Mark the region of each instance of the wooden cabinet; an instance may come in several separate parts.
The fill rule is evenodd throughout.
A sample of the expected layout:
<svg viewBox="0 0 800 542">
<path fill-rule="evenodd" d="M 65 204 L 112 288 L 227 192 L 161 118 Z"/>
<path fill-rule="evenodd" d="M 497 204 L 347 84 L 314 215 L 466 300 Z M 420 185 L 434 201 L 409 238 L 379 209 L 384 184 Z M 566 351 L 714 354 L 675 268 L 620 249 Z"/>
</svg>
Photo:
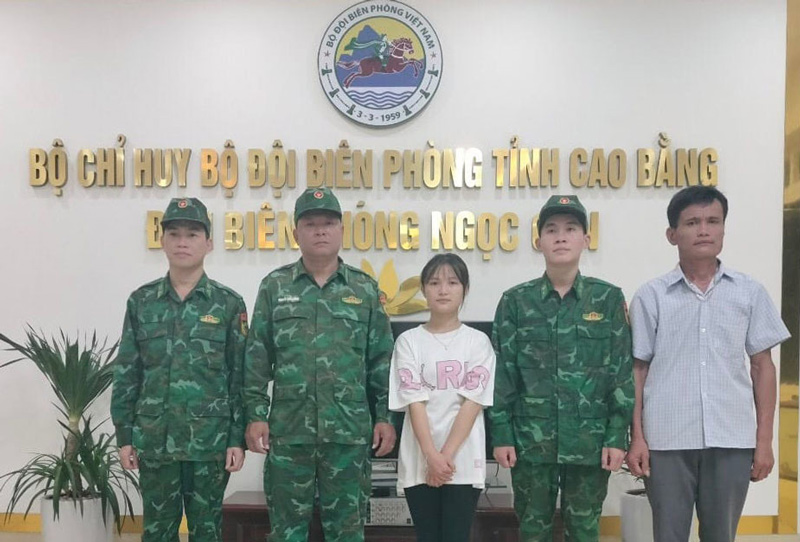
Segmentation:
<svg viewBox="0 0 800 542">
<path fill-rule="evenodd" d="M 267 509 L 263 492 L 235 492 L 223 502 L 223 542 L 263 542 L 269 530 Z M 511 496 L 507 494 L 495 494 L 481 495 L 473 525 L 471 542 L 518 542 L 518 522 L 511 504 Z M 368 525 L 365 529 L 366 542 L 411 542 L 416 540 L 412 526 L 386 526 Z M 318 513 L 316 510 L 310 528 L 309 542 L 320 542 L 324 540 Z"/>
</svg>

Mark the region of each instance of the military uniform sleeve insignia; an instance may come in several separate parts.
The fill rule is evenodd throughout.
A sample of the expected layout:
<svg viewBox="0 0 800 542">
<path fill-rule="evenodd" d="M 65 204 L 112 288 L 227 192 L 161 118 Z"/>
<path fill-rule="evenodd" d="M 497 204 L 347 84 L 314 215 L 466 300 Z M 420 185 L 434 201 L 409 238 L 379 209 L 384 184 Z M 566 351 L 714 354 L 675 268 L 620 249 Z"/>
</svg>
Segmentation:
<svg viewBox="0 0 800 542">
<path fill-rule="evenodd" d="M 247 314 L 246 312 L 242 312 L 241 314 L 240 312 L 240 328 L 242 335 L 246 337 L 248 334 L 248 321 Z"/>
<path fill-rule="evenodd" d="M 382 291 L 378 289 L 378 299 L 381 308 L 388 317 L 388 314 L 386 306 L 387 302 L 387 298 L 386 294 Z"/>
<path fill-rule="evenodd" d="M 622 304 L 626 321 L 628 325 L 630 325 L 630 321 L 628 307 L 627 302 L 623 299 Z"/>
</svg>

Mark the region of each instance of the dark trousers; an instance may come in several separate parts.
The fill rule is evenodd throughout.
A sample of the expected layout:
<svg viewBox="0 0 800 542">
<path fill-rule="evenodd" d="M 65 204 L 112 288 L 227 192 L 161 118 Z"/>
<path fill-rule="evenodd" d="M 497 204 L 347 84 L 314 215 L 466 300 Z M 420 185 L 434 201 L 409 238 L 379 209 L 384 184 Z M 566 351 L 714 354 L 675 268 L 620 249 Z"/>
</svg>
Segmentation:
<svg viewBox="0 0 800 542">
<path fill-rule="evenodd" d="M 475 488 L 470 485 L 447 484 L 437 488 L 422 484 L 405 489 L 405 494 L 414 524 L 418 542 L 467 542 L 470 536 L 470 532 L 479 496 L 482 490 Z"/>
<path fill-rule="evenodd" d="M 653 510 L 654 542 L 685 542 L 689 539 L 693 510 L 696 505 L 700 529 L 700 537 L 703 542 L 733 542 L 748 490 L 754 449 L 711 448 L 699 450 L 650 451 L 651 476 L 646 480 L 647 493 Z"/>
</svg>

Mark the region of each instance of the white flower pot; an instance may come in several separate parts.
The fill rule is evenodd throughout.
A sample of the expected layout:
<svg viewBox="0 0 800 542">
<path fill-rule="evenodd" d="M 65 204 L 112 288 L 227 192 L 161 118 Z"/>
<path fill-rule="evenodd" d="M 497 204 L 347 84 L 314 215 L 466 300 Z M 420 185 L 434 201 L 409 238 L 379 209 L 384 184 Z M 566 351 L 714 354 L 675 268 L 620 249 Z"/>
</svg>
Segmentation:
<svg viewBox="0 0 800 542">
<path fill-rule="evenodd" d="M 621 526 L 621 534 L 622 542 L 653 542 L 653 532 L 652 511 L 647 497 L 643 489 L 639 490 L 631 490 L 621 494 L 620 506 Z"/>
<path fill-rule="evenodd" d="M 52 498 L 46 497 L 41 499 L 41 516 L 42 538 L 44 542 L 112 542 L 114 524 L 112 515 L 108 509 L 106 513 L 106 522 L 103 521 L 100 499 L 91 498 L 83 499 L 83 512 L 78 500 L 62 498 L 60 502 L 58 519 L 54 519 Z"/>
</svg>

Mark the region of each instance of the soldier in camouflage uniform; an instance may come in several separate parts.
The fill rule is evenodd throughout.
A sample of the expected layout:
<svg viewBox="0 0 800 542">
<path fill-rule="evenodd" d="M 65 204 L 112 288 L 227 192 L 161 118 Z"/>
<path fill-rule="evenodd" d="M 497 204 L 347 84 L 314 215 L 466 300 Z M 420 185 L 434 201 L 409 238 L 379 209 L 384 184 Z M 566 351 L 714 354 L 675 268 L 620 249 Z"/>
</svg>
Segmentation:
<svg viewBox="0 0 800 542">
<path fill-rule="evenodd" d="M 488 410 L 495 458 L 502 466 L 511 468 L 516 510 L 520 521 L 522 541 L 552 541 L 552 524 L 558 490 L 562 490 L 561 505 L 568 541 L 598 541 L 601 509 L 606 494 L 609 471 L 618 470 L 624 458 L 634 399 L 630 332 L 622 290 L 606 282 L 579 274 L 579 257 L 588 244 L 586 211 L 576 196 L 552 196 L 540 212 L 537 225 L 540 235 L 538 243 L 546 262 L 545 275 L 504 292 L 494 318 L 493 341 L 497 356 L 495 406 Z"/>
<path fill-rule="evenodd" d="M 142 286 L 129 297 L 114 377 L 111 411 L 123 468 L 139 470 L 144 510 L 142 542 L 177 542 L 179 527 L 185 507 L 191 542 L 221 542 L 222 500 L 229 473 L 240 470 L 244 460 L 244 422 L 241 400 L 241 387 L 247 320 L 245 304 L 239 294 L 207 278 L 203 268 L 204 256 L 213 248 L 209 235 L 210 223 L 205 206 L 196 198 L 172 199 L 162 219 L 162 244 L 169 263 L 169 272 L 165 277 Z"/>
<path fill-rule="evenodd" d="M 379 457 L 392 450 L 395 439 L 394 427 L 388 422 L 388 369 L 393 346 L 388 317 L 383 310 L 376 282 L 364 272 L 343 263 L 338 257 L 343 233 L 340 203 L 328 188 L 308 189 L 296 200 L 294 236 L 303 255 L 300 260 L 270 273 L 260 284 L 246 350 L 244 398 L 249 450 L 266 454 L 264 484 L 271 526 L 270 542 L 305 542 L 317 492 L 326 542 L 362 542 L 370 483 L 369 444 Z M 268 394 L 268 383 L 273 382 L 271 403 Z"/>
</svg>

